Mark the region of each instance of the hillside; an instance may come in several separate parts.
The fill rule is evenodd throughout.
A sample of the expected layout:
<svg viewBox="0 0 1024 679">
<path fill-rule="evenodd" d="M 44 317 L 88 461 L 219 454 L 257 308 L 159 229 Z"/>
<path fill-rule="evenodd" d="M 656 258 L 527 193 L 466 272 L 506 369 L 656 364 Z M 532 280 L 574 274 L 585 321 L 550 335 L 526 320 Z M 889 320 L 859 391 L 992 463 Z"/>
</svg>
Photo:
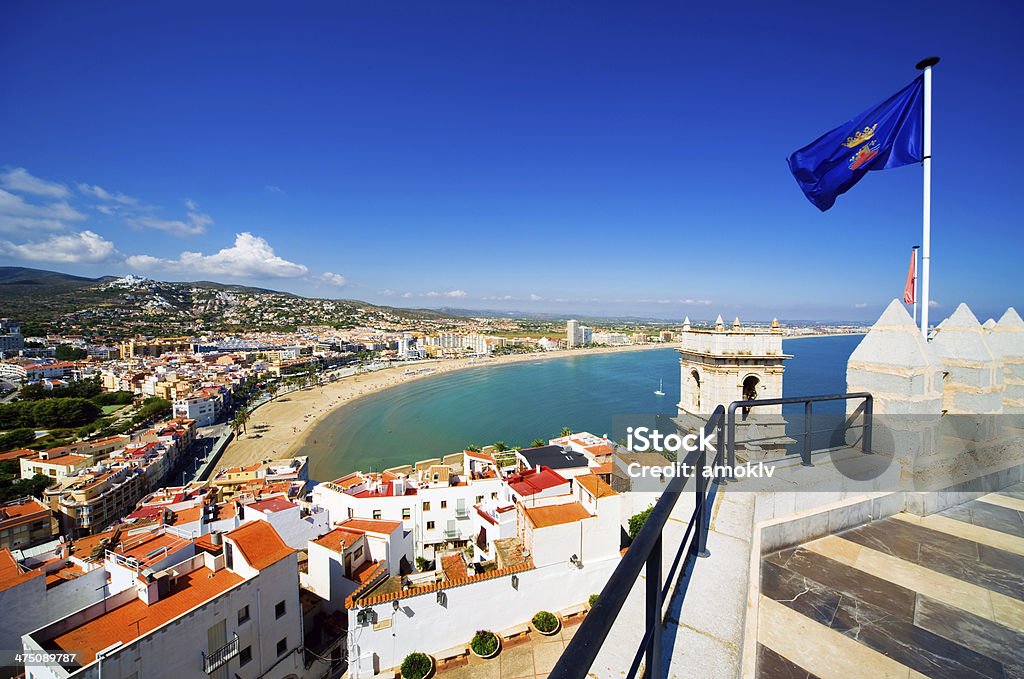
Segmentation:
<svg viewBox="0 0 1024 679">
<path fill-rule="evenodd" d="M 294 294 L 265 289 L 207 281 L 185 282 L 164 282 L 135 277 L 117 278 L 110 276 L 93 279 L 51 271 L 19 267 L 0 267 L 0 315 L 22 320 L 26 334 L 35 335 L 49 332 L 106 336 L 197 334 L 210 331 L 291 330 L 300 325 L 330 325 L 344 328 L 365 325 L 388 329 L 401 329 L 410 321 L 430 320 L 440 325 L 458 316 L 425 310 L 411 310 L 377 306 L 357 300 L 334 300 L 302 297 Z"/>
</svg>

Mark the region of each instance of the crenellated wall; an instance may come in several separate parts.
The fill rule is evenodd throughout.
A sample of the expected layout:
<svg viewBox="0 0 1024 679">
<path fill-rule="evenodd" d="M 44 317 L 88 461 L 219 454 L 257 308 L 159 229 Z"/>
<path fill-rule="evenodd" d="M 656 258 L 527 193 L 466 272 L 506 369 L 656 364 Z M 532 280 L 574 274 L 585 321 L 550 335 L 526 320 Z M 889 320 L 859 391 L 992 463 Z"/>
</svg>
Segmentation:
<svg viewBox="0 0 1024 679">
<path fill-rule="evenodd" d="M 874 451 L 893 457 L 900 465 L 902 479 L 915 489 L 937 489 L 967 482 L 993 472 L 1024 462 L 1024 448 L 1018 413 L 1024 412 L 1024 323 L 1011 307 L 999 322 L 981 324 L 965 303 L 951 315 L 940 323 L 927 343 L 900 301 L 894 299 L 852 354 L 847 365 L 847 391 L 869 391 L 875 396 Z M 851 415 L 856 404 L 850 403 Z"/>
</svg>

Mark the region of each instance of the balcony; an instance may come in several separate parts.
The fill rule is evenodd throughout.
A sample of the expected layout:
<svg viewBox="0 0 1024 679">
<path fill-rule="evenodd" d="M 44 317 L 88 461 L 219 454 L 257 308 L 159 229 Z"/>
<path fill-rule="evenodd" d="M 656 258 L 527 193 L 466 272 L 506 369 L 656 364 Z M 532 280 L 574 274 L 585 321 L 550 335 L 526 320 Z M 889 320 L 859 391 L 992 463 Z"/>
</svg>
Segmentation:
<svg viewBox="0 0 1024 679">
<path fill-rule="evenodd" d="M 460 507 L 455 510 L 455 515 L 457 519 L 467 519 L 469 516 L 469 510 L 464 507 Z"/>
<path fill-rule="evenodd" d="M 443 532 L 446 538 L 453 539 L 459 539 L 461 536 L 459 530 L 454 528 L 446 529 Z"/>
<path fill-rule="evenodd" d="M 239 654 L 239 638 L 236 632 L 233 636 L 232 640 L 220 648 L 214 651 L 209 655 L 203 654 L 203 670 L 208 675 L 213 674 L 216 670 L 224 665 L 231 659 Z"/>
</svg>

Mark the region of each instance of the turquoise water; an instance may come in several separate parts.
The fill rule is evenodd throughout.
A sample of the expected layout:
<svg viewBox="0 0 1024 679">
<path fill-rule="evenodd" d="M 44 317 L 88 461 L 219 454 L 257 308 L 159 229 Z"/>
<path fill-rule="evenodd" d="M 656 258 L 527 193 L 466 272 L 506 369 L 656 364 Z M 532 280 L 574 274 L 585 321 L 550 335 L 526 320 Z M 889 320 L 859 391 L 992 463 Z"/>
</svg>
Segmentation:
<svg viewBox="0 0 1024 679">
<path fill-rule="evenodd" d="M 610 433 L 614 416 L 629 413 L 674 414 L 679 397 L 679 356 L 672 347 L 639 351 L 575 356 L 496 366 L 484 366 L 418 380 L 373 394 L 324 418 L 313 430 L 304 453 L 310 456 L 312 479 L 332 479 L 354 470 L 378 470 L 462 450 L 468 444 L 486 445 L 501 440 L 510 445 L 529 445 L 533 439 L 557 436 L 563 426 L 600 434 Z M 786 364 L 784 387 L 786 395 L 845 392 L 845 363 L 861 337 L 824 337 L 784 341 L 784 350 L 795 357 Z M 660 379 L 664 380 L 664 397 L 654 396 Z"/>
</svg>

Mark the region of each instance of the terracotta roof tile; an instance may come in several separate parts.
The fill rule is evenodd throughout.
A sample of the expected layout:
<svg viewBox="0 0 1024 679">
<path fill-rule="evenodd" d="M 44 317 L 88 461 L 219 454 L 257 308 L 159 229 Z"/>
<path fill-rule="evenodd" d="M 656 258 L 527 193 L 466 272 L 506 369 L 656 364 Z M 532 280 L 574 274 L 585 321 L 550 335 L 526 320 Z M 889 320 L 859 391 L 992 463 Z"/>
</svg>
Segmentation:
<svg viewBox="0 0 1024 679">
<path fill-rule="evenodd" d="M 524 512 L 536 528 L 542 528 L 574 522 L 591 517 L 590 513 L 578 502 L 567 503 L 567 504 L 544 506 L 532 508 L 524 508 Z"/>
<path fill-rule="evenodd" d="M 288 546 L 269 523 L 263 520 L 257 520 L 246 523 L 224 535 L 235 543 L 245 559 L 254 569 L 261 570 L 292 554 L 296 551 Z"/>
</svg>

